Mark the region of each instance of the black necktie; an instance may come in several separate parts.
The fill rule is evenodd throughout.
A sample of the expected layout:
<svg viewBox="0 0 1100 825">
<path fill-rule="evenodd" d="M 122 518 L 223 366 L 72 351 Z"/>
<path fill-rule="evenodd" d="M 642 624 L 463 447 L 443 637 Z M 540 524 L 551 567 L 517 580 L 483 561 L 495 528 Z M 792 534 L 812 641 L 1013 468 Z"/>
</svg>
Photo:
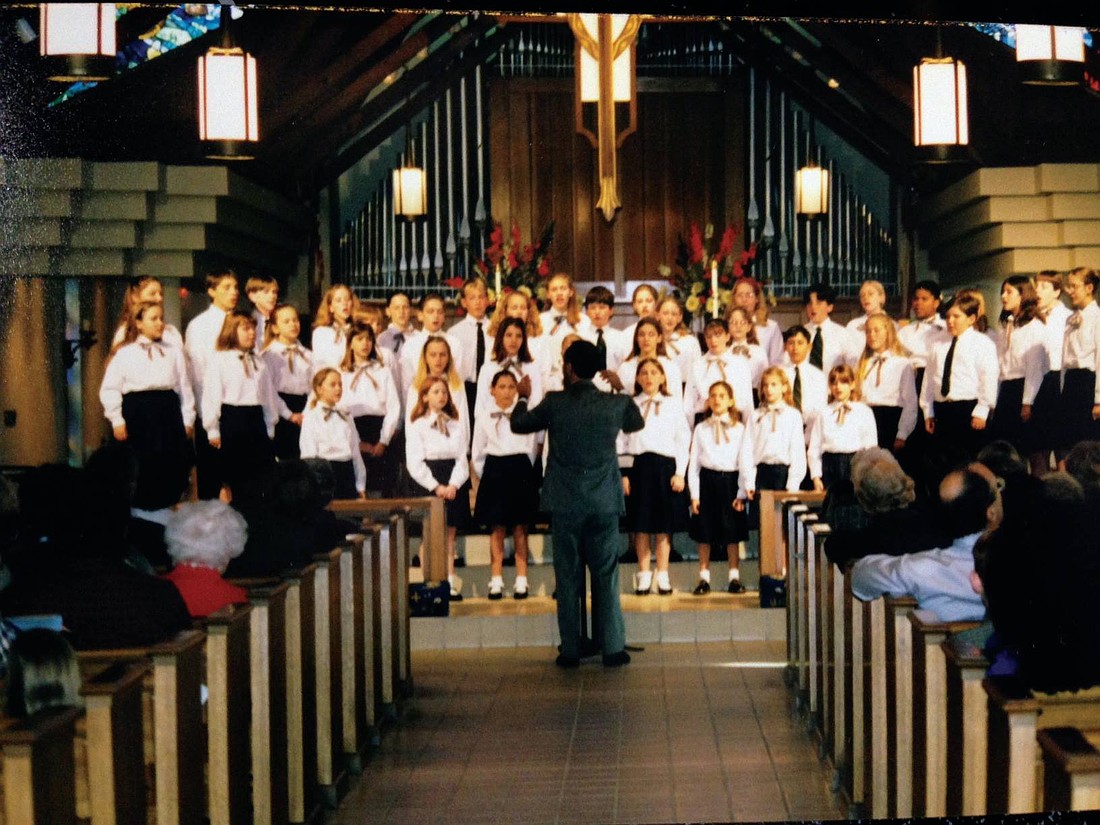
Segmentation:
<svg viewBox="0 0 1100 825">
<path fill-rule="evenodd" d="M 814 334 L 809 358 L 810 364 L 820 369 L 823 369 L 823 335 L 819 326 Z"/>
<path fill-rule="evenodd" d="M 953 337 L 945 359 L 943 371 L 943 376 L 941 384 L 941 394 L 946 402 L 948 399 L 951 385 L 950 380 L 954 354 L 958 338 Z"/>
<path fill-rule="evenodd" d="M 597 329 L 597 340 L 595 345 L 598 351 L 606 356 L 606 351 L 607 347 L 604 338 L 604 329 Z"/>
<path fill-rule="evenodd" d="M 482 321 L 477 321 L 477 328 L 476 355 L 476 366 L 475 377 L 480 374 L 480 371 L 484 363 L 486 354 L 486 345 Z"/>
<path fill-rule="evenodd" d="M 794 371 L 795 373 L 794 378 L 792 395 L 795 407 L 801 411 L 802 409 L 802 392 L 801 373 L 799 367 L 795 366 Z"/>
<path fill-rule="evenodd" d="M 395 354 L 400 353 L 402 347 L 405 341 L 405 335 L 401 332 L 399 332 L 394 335 L 394 340 L 395 344 L 394 349 Z"/>
</svg>

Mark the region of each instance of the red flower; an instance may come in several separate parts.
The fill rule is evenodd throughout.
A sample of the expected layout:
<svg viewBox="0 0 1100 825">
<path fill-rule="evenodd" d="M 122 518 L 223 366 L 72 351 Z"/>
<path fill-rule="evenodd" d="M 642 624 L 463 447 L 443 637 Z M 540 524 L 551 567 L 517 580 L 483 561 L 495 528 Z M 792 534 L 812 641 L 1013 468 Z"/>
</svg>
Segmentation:
<svg viewBox="0 0 1100 825">
<path fill-rule="evenodd" d="M 739 278 L 743 275 L 744 271 L 744 267 L 741 260 L 734 262 L 732 270 L 734 276 Z"/>
<path fill-rule="evenodd" d="M 500 224 L 496 223 L 490 234 L 490 248 L 499 247 L 503 244 L 503 231 Z"/>
<path fill-rule="evenodd" d="M 737 235 L 736 230 L 731 226 L 726 228 L 721 240 L 717 256 L 720 261 L 723 260 L 731 254 L 733 249 L 733 245 Z"/>
<path fill-rule="evenodd" d="M 523 263 L 528 263 L 533 260 L 534 254 L 534 248 L 531 244 L 524 246 L 521 259 Z"/>
<path fill-rule="evenodd" d="M 457 289 L 463 287 L 464 283 L 464 278 L 456 276 L 448 279 L 444 281 L 444 285 L 448 287 Z M 479 265 L 478 268 L 484 273 L 484 268 Z"/>
<path fill-rule="evenodd" d="M 700 263 L 704 260 L 705 254 L 703 243 L 702 235 L 697 224 L 692 223 L 689 236 L 689 264 L 695 264 Z"/>
<path fill-rule="evenodd" d="M 544 258 L 539 264 L 537 270 L 537 274 L 541 277 L 546 278 L 550 273 L 550 266 L 549 262 Z"/>
<path fill-rule="evenodd" d="M 519 264 L 514 250 L 508 252 L 507 259 L 507 268 L 509 271 L 515 269 Z"/>
<path fill-rule="evenodd" d="M 520 229 L 517 222 L 513 222 L 511 232 L 511 237 L 513 249 L 519 246 L 521 240 Z"/>
</svg>

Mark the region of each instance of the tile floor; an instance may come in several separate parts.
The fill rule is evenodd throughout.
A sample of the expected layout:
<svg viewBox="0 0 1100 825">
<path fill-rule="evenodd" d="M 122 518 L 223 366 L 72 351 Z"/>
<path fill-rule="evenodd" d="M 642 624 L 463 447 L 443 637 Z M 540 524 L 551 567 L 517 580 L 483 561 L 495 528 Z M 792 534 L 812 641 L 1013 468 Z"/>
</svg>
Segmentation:
<svg viewBox="0 0 1100 825">
<path fill-rule="evenodd" d="M 830 773 L 792 713 L 782 677 L 785 642 L 758 641 L 646 645 L 624 669 L 605 669 L 597 661 L 570 672 L 555 668 L 550 647 L 414 652 L 415 696 L 403 705 L 401 721 L 383 737 L 383 742 L 330 821 L 336 825 L 437 822 L 522 823 L 616 823 L 776 821 L 843 818 L 843 808 L 829 790 Z"/>
</svg>

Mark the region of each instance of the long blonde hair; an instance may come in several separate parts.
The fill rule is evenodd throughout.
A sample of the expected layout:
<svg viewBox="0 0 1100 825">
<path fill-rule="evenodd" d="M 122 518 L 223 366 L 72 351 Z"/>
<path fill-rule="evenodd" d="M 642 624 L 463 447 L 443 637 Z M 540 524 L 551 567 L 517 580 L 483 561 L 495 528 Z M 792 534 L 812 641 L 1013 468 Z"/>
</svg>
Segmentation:
<svg viewBox="0 0 1100 825">
<path fill-rule="evenodd" d="M 343 284 L 337 284 L 330 287 L 326 292 L 318 308 L 313 324 L 314 328 L 333 325 L 335 321 L 331 306 L 332 300 L 338 290 L 346 290 L 350 299 L 348 323 L 350 324 L 358 305 L 357 299 L 350 286 Z"/>
<path fill-rule="evenodd" d="M 580 301 L 572 279 L 570 275 L 564 272 L 558 272 L 551 276 L 547 282 L 547 289 L 557 280 L 565 280 L 571 290 L 571 296 L 568 303 L 565 315 L 567 321 L 572 327 L 576 328 L 580 321 L 581 315 Z"/>
<path fill-rule="evenodd" d="M 770 366 L 764 370 L 761 376 L 759 389 L 759 393 L 761 404 L 766 404 L 764 386 L 769 377 L 777 377 L 780 381 L 783 387 L 783 393 L 782 400 L 789 406 L 794 407 L 793 393 L 789 379 L 785 371 L 780 366 Z"/>
<path fill-rule="evenodd" d="M 884 313 L 877 313 L 868 317 L 865 326 L 865 333 L 872 323 L 885 325 L 886 333 L 886 345 L 883 351 L 904 357 L 906 352 L 899 342 L 895 325 L 890 317 Z M 862 393 L 862 384 L 870 368 L 870 361 L 877 356 L 866 342 L 855 370 L 855 389 Z"/>
<path fill-rule="evenodd" d="M 434 343 L 441 343 L 446 349 L 448 356 L 446 371 L 446 378 L 450 390 L 457 390 L 463 386 L 463 382 L 456 370 L 453 352 L 447 339 L 441 335 L 431 335 L 426 340 L 419 356 L 417 368 L 413 382 L 413 386 L 420 388 L 425 380 L 430 377 L 426 360 L 427 349 Z"/>
<path fill-rule="evenodd" d="M 543 333 L 540 316 L 535 299 L 522 292 L 516 291 L 507 294 L 502 298 L 498 299 L 489 327 L 488 333 L 491 337 L 496 335 L 501 323 L 506 317 L 506 307 L 509 301 L 518 296 L 525 300 L 527 304 L 527 316 L 526 323 L 528 340 Z"/>
</svg>

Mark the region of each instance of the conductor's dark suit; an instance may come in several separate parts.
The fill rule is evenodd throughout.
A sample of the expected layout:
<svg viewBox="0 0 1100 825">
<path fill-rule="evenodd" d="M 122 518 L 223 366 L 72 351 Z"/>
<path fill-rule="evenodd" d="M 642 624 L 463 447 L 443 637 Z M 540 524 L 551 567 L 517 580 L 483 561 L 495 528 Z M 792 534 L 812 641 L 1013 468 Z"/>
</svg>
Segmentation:
<svg viewBox="0 0 1100 825">
<path fill-rule="evenodd" d="M 592 574 L 593 601 L 598 611 L 593 624 L 603 629 L 602 652 L 607 655 L 624 651 L 625 635 L 619 593 L 618 569 L 619 519 L 625 508 L 616 449 L 617 433 L 641 430 L 645 420 L 630 396 L 602 393 L 588 380 L 578 379 L 563 391 L 550 393 L 530 412 L 522 398 L 511 415 L 511 430 L 520 434 L 548 430 L 549 454 L 540 507 L 552 516 L 553 555 L 557 592 L 557 613 L 563 656 L 579 658 L 579 615 L 577 609 L 582 551 Z"/>
</svg>

